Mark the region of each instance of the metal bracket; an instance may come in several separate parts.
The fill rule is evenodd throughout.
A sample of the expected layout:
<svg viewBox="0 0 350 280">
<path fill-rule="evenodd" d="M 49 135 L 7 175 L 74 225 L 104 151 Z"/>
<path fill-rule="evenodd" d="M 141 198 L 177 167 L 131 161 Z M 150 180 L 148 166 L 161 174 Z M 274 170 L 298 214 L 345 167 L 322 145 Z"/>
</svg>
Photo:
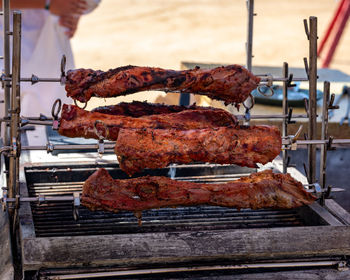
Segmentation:
<svg viewBox="0 0 350 280">
<path fill-rule="evenodd" d="M 290 107 L 289 108 L 287 119 L 288 124 L 292 124 L 296 123 L 296 121 L 292 121 L 291 119 L 292 117 L 293 109 L 294 108 Z"/>
<path fill-rule="evenodd" d="M 327 150 L 336 150 L 336 148 L 334 147 L 332 147 L 333 139 L 334 139 L 333 136 L 329 136 L 328 142 L 327 145 Z"/>
<path fill-rule="evenodd" d="M 318 199 L 322 197 L 323 194 L 321 186 L 317 183 L 314 183 L 309 186 L 314 190 L 315 195 Z"/>
<path fill-rule="evenodd" d="M 79 218 L 79 214 L 80 198 L 80 193 L 78 192 L 73 192 L 73 217 L 76 222 Z"/>
</svg>

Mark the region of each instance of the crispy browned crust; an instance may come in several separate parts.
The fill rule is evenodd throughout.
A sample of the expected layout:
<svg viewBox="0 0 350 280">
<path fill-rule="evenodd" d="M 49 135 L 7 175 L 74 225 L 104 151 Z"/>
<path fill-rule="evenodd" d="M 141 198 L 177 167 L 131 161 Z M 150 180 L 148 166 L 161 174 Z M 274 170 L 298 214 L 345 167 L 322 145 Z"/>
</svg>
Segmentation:
<svg viewBox="0 0 350 280">
<path fill-rule="evenodd" d="M 289 209 L 311 204 L 316 198 L 305 190 L 301 183 L 292 178 L 289 174 L 275 174 L 270 170 L 252 174 L 249 176 L 232 182 L 219 184 L 208 184 L 178 181 L 165 177 L 147 176 L 133 179 L 115 180 L 111 177 L 105 169 L 99 169 L 86 180 L 83 187 L 82 200 L 82 204 L 92 210 L 104 210 L 116 212 L 123 210 L 138 212 L 149 209 L 164 207 L 205 205 L 210 205 L 237 208 L 238 209 L 244 208 L 259 209 L 265 208 L 284 209 Z"/>
<path fill-rule="evenodd" d="M 136 118 L 128 116 L 118 115 L 113 115 L 97 112 L 90 112 L 82 109 L 74 105 L 68 105 L 64 104 L 62 110 L 60 122 L 59 133 L 64 136 L 71 137 L 79 137 L 99 139 L 94 128 L 95 122 L 100 120 L 103 124 L 97 124 L 97 131 L 107 139 L 114 141 L 118 139 L 119 128 L 134 128 L 138 129 L 149 128 L 170 128 L 186 130 L 191 129 L 211 128 L 223 126 L 235 126 L 237 122 L 236 118 L 231 114 L 224 110 L 207 107 L 198 109 L 184 108 L 182 111 L 175 113 L 152 115 L 147 115 Z"/>
<path fill-rule="evenodd" d="M 207 129 L 178 130 L 170 129 L 122 129 L 120 130 L 115 149 L 121 169 L 130 175 L 140 171 L 146 168 L 162 168 L 167 166 L 171 163 L 179 163 L 206 162 L 224 164 L 236 164 L 241 166 L 256 167 L 257 163 L 265 164 L 271 161 L 280 153 L 282 144 L 279 129 L 273 126 L 238 126 L 234 127 L 223 127 Z"/>
<path fill-rule="evenodd" d="M 71 70 L 67 72 L 66 86 L 67 96 L 82 102 L 87 102 L 93 96 L 106 98 L 130 94 L 141 91 L 151 90 L 180 91 L 206 95 L 213 99 L 221 100 L 228 104 L 235 104 L 243 102 L 248 97 L 249 93 L 257 87 L 261 79 L 255 76 L 240 65 L 235 65 L 223 66 L 212 69 L 196 69 L 177 71 L 158 68 L 133 66 L 129 66 L 121 67 L 104 72 L 99 70 L 95 71 L 90 69 L 81 69 Z"/>
<path fill-rule="evenodd" d="M 170 105 L 144 102 L 136 101 L 130 102 L 132 103 L 122 102 L 115 105 L 103 106 L 95 108 L 90 112 L 96 112 L 113 115 L 120 115 L 134 117 L 138 118 L 139 117 L 149 115 L 165 114 L 181 112 L 182 111 L 191 109 L 192 110 L 222 110 L 211 107 L 204 107 L 198 106 L 194 104 L 189 106 L 174 105 Z"/>
</svg>

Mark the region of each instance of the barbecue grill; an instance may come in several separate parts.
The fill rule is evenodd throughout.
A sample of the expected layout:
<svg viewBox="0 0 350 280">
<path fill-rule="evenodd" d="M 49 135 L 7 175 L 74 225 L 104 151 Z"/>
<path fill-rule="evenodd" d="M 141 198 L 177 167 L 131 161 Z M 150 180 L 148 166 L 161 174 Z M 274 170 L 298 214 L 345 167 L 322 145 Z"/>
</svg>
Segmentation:
<svg viewBox="0 0 350 280">
<path fill-rule="evenodd" d="M 287 89 L 293 81 L 306 80 L 288 75 L 288 64 L 284 64 L 282 77 L 262 76 L 263 85 L 271 86 L 274 81 L 283 81 L 283 113 L 277 116 L 254 116 L 249 113 L 250 106 L 245 104 L 246 114 L 237 118 L 247 122 L 255 118 L 279 118 L 283 120 L 283 156 L 260 168 L 270 168 L 277 172 L 290 173 L 319 197 L 319 202 L 293 210 L 238 210 L 222 207 L 206 206 L 167 208 L 144 211 L 141 227 L 137 218 L 130 212 L 109 213 L 101 211 L 91 212 L 80 205 L 80 194 L 83 182 L 100 167 L 106 168 L 114 178 L 126 178 L 126 174 L 120 170 L 114 155 L 106 155 L 115 145 L 101 140 L 95 144 L 49 144 L 41 146 L 29 146 L 20 132 L 20 127 L 30 124 L 51 126 L 56 130 L 59 124 L 57 118 L 59 102 L 54 104 L 52 118 L 20 118 L 19 87 L 10 87 L 21 82 L 65 82 L 64 59 L 61 66 L 62 76 L 58 78 L 20 77 L 20 13 L 15 12 L 13 18 L 13 32 L 9 32 L 9 24 L 5 24 L 5 45 L 9 45 L 9 36 L 13 36 L 13 70 L 11 76 L 9 69 L 9 48 L 4 48 L 5 70 L 2 80 L 5 85 L 5 103 L 9 113 L 1 121 L 8 123 L 10 127 L 5 136 L 1 151 L 4 182 L 2 204 L 4 211 L 0 217 L 1 232 L 0 237 L 0 279 L 90 279 L 153 279 L 157 278 L 176 279 L 239 279 L 243 273 L 245 279 L 278 279 L 288 277 L 303 279 L 306 274 L 328 277 L 350 278 L 347 263 L 350 252 L 350 215 L 329 197 L 331 189 L 326 185 L 325 175 L 327 150 L 337 143 L 350 144 L 349 139 L 332 139 L 327 133 L 328 109 L 333 108 L 329 90 L 329 83 L 325 82 L 321 139 L 316 140 L 316 95 L 317 69 L 316 65 L 317 19 L 310 16 L 310 30 L 306 29 L 310 45 L 310 61 L 305 63 L 310 87 L 310 98 L 306 115 L 294 116 L 288 106 Z M 231 181 L 247 175 L 258 170 L 230 165 L 203 164 L 198 163 L 189 165 L 172 165 L 167 168 L 145 171 L 137 176 L 150 175 L 167 176 L 173 179 L 207 183 L 215 183 Z M 301 145 L 307 145 L 309 149 L 309 160 L 307 178 L 295 169 L 288 166 L 288 149 L 296 149 Z M 288 136 L 288 124 L 295 118 L 309 118 L 309 138 L 304 140 L 298 139 L 301 129 L 294 135 Z M 318 184 L 316 178 L 316 145 L 321 147 L 321 177 Z M 60 151 L 71 152 L 65 161 L 60 156 L 45 155 L 46 151 L 59 153 Z M 3 0 L 5 22 L 9 20 L 9 0 Z M 32 160 L 33 153 L 40 154 L 40 163 Z M 249 4 L 250 20 L 253 12 Z"/>
</svg>

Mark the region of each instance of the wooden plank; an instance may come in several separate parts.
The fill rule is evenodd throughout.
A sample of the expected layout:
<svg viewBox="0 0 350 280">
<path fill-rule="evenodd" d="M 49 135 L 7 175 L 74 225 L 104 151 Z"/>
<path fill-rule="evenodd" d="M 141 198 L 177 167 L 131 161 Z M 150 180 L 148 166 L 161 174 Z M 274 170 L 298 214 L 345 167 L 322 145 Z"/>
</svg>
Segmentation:
<svg viewBox="0 0 350 280">
<path fill-rule="evenodd" d="M 332 199 L 326 199 L 325 201 L 325 205 L 328 210 L 334 215 L 340 219 L 344 224 L 349 225 L 350 225 L 350 213 L 349 213 L 336 202 Z"/>
<path fill-rule="evenodd" d="M 11 248 L 10 233 L 9 224 L 8 213 L 0 210 L 0 265 L 0 279 L 3 280 L 13 280 L 14 278 L 14 272 L 12 255 Z"/>
<path fill-rule="evenodd" d="M 195 279 L 202 280 L 210 280 L 214 279 L 227 280 L 267 280 L 265 279 L 274 280 L 326 280 L 339 280 L 350 279 L 350 271 L 338 271 L 335 269 L 319 269 L 315 270 L 290 271 L 267 272 L 261 273 L 247 273 L 241 274 L 221 275 L 216 278 L 214 273 L 211 277 L 209 272 L 207 276 L 197 277 L 196 275 Z"/>
<path fill-rule="evenodd" d="M 35 236 L 35 231 L 30 203 L 28 202 L 23 202 L 20 204 L 19 213 L 19 225 L 20 235 L 22 239 L 25 238 L 34 238 Z M 25 181 L 25 177 L 24 166 L 20 166 L 20 192 L 22 197 L 27 197 L 29 196 L 27 186 Z"/>
<path fill-rule="evenodd" d="M 249 229 L 229 231 L 230 230 L 189 232 L 152 233 L 115 235 L 87 236 L 44 238 L 31 238 L 22 240 L 23 250 L 23 264 L 25 269 L 37 269 L 41 267 L 59 267 L 88 264 L 93 265 L 102 265 L 115 264 L 132 265 L 144 263 L 155 263 L 159 262 L 166 263 L 185 261 L 192 261 L 220 259 L 241 260 L 251 261 L 257 259 L 265 259 L 332 256 L 339 256 L 350 255 L 350 228 L 346 226 L 333 227 L 327 226 L 310 227 L 259 229 L 249 230 Z"/>
</svg>

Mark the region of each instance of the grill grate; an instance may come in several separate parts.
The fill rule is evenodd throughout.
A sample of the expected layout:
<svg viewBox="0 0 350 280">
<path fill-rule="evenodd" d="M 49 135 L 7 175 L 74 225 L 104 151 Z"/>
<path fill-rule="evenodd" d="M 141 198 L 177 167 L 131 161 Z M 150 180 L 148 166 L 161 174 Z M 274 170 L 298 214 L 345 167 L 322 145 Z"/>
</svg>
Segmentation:
<svg viewBox="0 0 350 280">
<path fill-rule="evenodd" d="M 75 236 L 80 235 L 125 234 L 136 233 L 155 232 L 197 230 L 214 230 L 248 228 L 256 228 L 296 226 L 303 226 L 304 222 L 297 210 L 243 210 L 239 211 L 235 209 L 221 207 L 209 206 L 165 208 L 143 211 L 142 226 L 138 226 L 138 221 L 133 213 L 127 212 L 113 213 L 100 211 L 92 212 L 84 207 L 80 207 L 78 222 L 73 219 L 72 203 L 68 202 L 52 202 L 39 205 L 35 203 L 31 204 L 36 236 L 41 237 Z M 46 195 L 65 195 L 72 194 L 73 191 L 81 191 L 82 186 L 82 182 L 63 182 L 58 183 L 34 183 L 28 186 L 29 196 Z M 204 182 L 208 179 L 202 179 L 196 178 L 196 181 Z M 219 175 L 217 182 L 222 182 L 223 178 Z M 214 178 L 210 177 L 210 182 L 215 182 Z M 225 179 L 233 179 L 225 175 Z"/>
</svg>

